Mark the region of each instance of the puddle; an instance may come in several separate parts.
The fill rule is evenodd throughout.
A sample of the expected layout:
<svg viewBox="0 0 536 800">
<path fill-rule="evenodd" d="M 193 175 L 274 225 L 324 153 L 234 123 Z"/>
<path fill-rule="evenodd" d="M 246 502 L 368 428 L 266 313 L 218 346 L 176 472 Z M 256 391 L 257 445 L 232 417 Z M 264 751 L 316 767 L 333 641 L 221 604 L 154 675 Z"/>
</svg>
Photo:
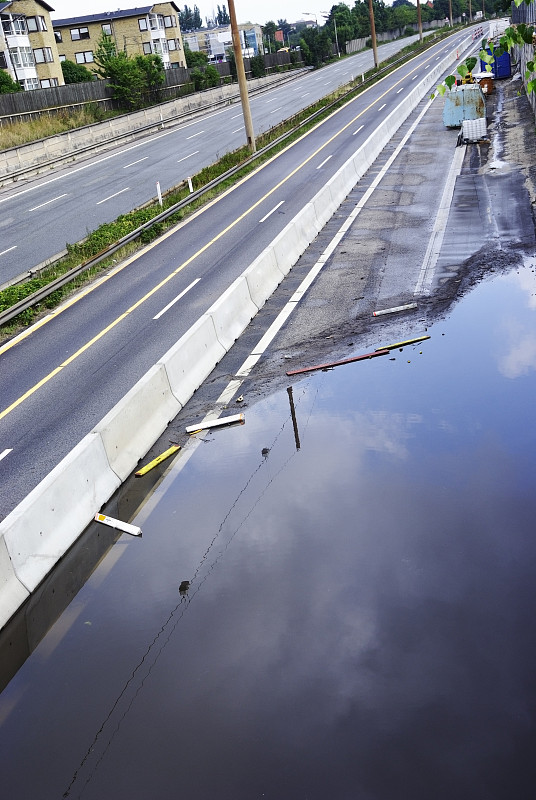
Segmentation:
<svg viewBox="0 0 536 800">
<path fill-rule="evenodd" d="M 402 792 L 413 799 L 529 797 L 533 790 L 536 634 L 534 624 L 536 430 L 532 420 L 536 381 L 536 278 L 533 264 L 481 284 L 457 305 L 448 318 L 411 333 L 432 338 L 373 360 L 311 374 L 292 383 L 295 418 L 285 389 L 247 407 L 245 425 L 207 434 L 181 471 L 174 468 L 135 522 L 144 527 L 141 541 L 122 537 L 0 696 L 0 766 L 5 797 L 105 799 L 189 796 L 198 800 L 361 798 L 391 800 Z"/>
</svg>

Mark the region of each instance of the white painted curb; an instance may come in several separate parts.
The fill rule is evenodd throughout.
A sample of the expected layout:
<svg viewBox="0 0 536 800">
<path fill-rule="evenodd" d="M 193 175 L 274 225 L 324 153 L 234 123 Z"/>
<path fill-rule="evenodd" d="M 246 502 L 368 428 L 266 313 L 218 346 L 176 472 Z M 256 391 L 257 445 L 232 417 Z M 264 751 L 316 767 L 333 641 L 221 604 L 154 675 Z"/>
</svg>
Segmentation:
<svg viewBox="0 0 536 800">
<path fill-rule="evenodd" d="M 164 431 L 169 423 L 178 413 L 182 406 L 172 392 L 166 371 L 162 365 L 157 364 L 143 376 L 125 396 L 103 419 L 94 429 L 101 437 L 109 464 L 123 483 L 140 460 Z M 101 506 L 93 508 L 93 514 Z"/>
<path fill-rule="evenodd" d="M 226 351 L 217 338 L 213 318 L 204 314 L 177 342 L 163 357 L 159 363 L 165 367 L 173 394 L 182 405 L 186 404 L 196 390 L 201 385 L 224 355 Z"/>
</svg>

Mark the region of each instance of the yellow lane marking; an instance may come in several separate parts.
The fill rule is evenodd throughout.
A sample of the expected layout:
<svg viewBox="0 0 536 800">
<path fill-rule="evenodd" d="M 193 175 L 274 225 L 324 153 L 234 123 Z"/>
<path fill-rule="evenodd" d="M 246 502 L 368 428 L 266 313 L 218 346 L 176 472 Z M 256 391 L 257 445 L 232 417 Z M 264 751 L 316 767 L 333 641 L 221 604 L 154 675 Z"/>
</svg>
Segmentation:
<svg viewBox="0 0 536 800">
<path fill-rule="evenodd" d="M 328 146 L 398 85 L 407 75 L 403 77 L 367 106 L 278 183 L 231 223 L 129 308 L 60 365 L 43 378 L 8 407 L 0 413 L 0 421 L 4 418 L 96 343 L 162 288 L 174 277 L 209 249 L 248 216 L 295 175 Z M 62 312 L 121 270 L 166 238 L 176 232 L 177 228 L 173 228 L 140 253 L 134 255 L 123 265 L 86 292 L 61 307 Z M 6 344 L 0 351 L 0 355 L 20 341 L 26 337 L 17 337 L 14 341 Z M 31 329 L 32 332 L 52 319 L 58 314 L 48 316 Z M 271 159 L 259 169 L 266 167 L 273 160 Z M 259 171 L 254 172 L 243 180 L 249 179 Z M 334 113 L 338 113 L 348 106 L 344 106 Z M 363 96 L 359 94 L 351 103 Z M 222 200 L 226 193 L 216 200 Z M 304 135 L 313 133 L 313 129 Z M 204 206 L 203 212 L 209 208 Z M 326 120 L 318 124 L 323 124 Z"/>
</svg>

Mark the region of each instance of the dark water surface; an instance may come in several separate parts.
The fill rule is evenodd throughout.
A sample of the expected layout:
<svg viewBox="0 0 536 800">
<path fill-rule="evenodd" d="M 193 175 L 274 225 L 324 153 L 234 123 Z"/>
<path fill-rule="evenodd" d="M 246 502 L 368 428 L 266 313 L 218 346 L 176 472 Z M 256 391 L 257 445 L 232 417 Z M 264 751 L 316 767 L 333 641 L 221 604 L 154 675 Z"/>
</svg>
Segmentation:
<svg viewBox="0 0 536 800">
<path fill-rule="evenodd" d="M 143 539 L 122 537 L 0 697 L 0 795 L 7 800 L 52 800 L 66 795 L 91 800 L 188 797 L 194 800 L 399 800 L 532 799 L 536 794 L 536 493 L 536 427 L 533 420 L 536 391 L 536 276 L 530 267 L 479 285 L 445 320 L 430 327 L 431 340 L 385 357 L 313 375 L 293 385 L 301 448 L 297 451 L 286 391 L 245 409 L 247 425 L 209 435 L 181 470 L 174 469 L 140 516 Z M 178 594 L 183 579 L 192 581 L 188 594 Z"/>
</svg>

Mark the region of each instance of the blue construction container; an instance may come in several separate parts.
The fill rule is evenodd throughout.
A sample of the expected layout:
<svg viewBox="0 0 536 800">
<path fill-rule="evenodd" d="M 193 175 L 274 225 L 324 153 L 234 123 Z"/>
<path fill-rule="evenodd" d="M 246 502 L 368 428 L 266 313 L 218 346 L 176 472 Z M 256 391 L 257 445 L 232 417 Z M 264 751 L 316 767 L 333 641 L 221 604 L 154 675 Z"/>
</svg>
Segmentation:
<svg viewBox="0 0 536 800">
<path fill-rule="evenodd" d="M 492 73 L 495 79 L 506 78 L 511 77 L 511 60 L 509 52 L 505 52 L 500 56 L 495 58 L 494 62 L 491 65 L 492 69 Z M 482 60 L 480 61 L 482 73 L 486 71 L 486 62 Z M 487 48 L 487 52 L 491 55 L 491 51 Z"/>
<path fill-rule="evenodd" d="M 446 127 L 461 127 L 463 120 L 474 120 L 486 117 L 485 98 L 479 85 L 475 83 L 458 86 L 454 86 L 451 90 L 447 91 L 444 96 L 445 100 L 443 112 L 443 121 Z"/>
</svg>

